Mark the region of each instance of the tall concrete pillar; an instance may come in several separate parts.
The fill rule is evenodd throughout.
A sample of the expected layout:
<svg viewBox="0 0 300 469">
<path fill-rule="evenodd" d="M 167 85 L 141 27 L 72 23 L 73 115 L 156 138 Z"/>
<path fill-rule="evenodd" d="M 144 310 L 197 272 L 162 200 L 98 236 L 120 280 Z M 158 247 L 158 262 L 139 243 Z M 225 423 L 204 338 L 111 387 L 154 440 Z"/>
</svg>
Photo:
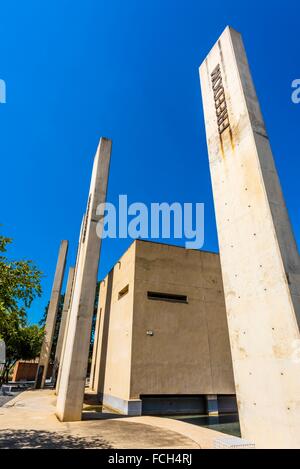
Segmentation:
<svg viewBox="0 0 300 469">
<path fill-rule="evenodd" d="M 100 255 L 101 241 L 100 233 L 101 229 L 100 216 L 97 211 L 98 205 L 106 202 L 106 197 L 111 151 L 111 140 L 101 138 L 94 161 L 89 195 L 79 254 L 78 264 L 76 268 L 76 275 L 74 284 L 69 323 L 63 360 L 61 364 L 61 378 L 58 392 L 56 414 L 61 421 L 76 421 L 81 420 L 82 408 L 85 386 L 92 321 L 94 306 L 99 259 Z M 98 224 L 98 234 L 96 230 Z"/>
<path fill-rule="evenodd" d="M 40 355 L 35 386 L 38 389 L 44 386 L 47 374 L 54 333 L 57 315 L 61 292 L 61 289 L 64 275 L 68 246 L 68 241 L 65 240 L 61 242 L 55 274 L 51 295 L 47 316 L 45 328 L 45 334 Z"/>
<path fill-rule="evenodd" d="M 242 434 L 245 439 L 253 440 L 259 448 L 300 448 L 300 366 L 295 357 L 295 345 L 299 339 L 300 303 L 300 265 L 299 256 L 277 174 L 268 137 L 251 76 L 246 55 L 240 34 L 227 27 L 199 69 L 200 73 L 210 167 L 213 189 L 232 354 L 237 396 Z M 289 155 L 283 155 L 287 163 Z"/>
<path fill-rule="evenodd" d="M 54 366 L 53 367 L 52 380 L 55 385 L 56 379 L 61 358 L 63 343 L 65 331 L 66 329 L 68 312 L 70 304 L 74 274 L 75 268 L 70 266 L 69 270 L 66 289 L 64 300 L 58 337 L 56 346 Z"/>
<path fill-rule="evenodd" d="M 96 318 L 95 331 L 93 349 L 91 366 L 90 379 L 90 383 L 89 385 L 90 391 L 95 391 L 95 374 L 98 360 L 101 341 L 100 334 L 100 327 L 102 312 L 102 308 L 101 308 L 99 303 L 98 302 L 97 314 Z M 100 291 L 99 293 L 99 298 L 100 296 Z"/>
</svg>

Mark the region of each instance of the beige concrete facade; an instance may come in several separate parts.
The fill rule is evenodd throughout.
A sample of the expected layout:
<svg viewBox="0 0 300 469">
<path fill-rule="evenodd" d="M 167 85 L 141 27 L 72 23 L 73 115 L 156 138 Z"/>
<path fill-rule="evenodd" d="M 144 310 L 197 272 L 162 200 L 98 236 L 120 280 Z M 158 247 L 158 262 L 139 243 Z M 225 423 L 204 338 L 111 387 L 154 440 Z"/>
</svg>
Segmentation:
<svg viewBox="0 0 300 469">
<path fill-rule="evenodd" d="M 141 241 L 135 241 L 101 284 L 99 300 L 99 327 L 95 342 L 97 346 L 94 351 L 96 366 L 92 385 L 93 390 L 103 397 L 103 403 L 125 414 L 142 414 L 141 396 L 199 396 L 234 395 L 235 393 L 221 272 L 218 254 L 188 250 L 179 247 Z M 157 298 L 156 294 L 171 295 L 171 297 Z"/>
<path fill-rule="evenodd" d="M 300 303 L 300 265 L 299 256 L 282 193 L 269 141 L 250 72 L 245 51 L 240 34 L 230 28 L 226 29 L 199 69 L 200 74 L 211 175 L 213 188 L 230 337 L 242 435 L 262 448 L 300 448 L 300 382 L 299 363 L 294 359 L 295 345 L 299 339 Z"/>
<path fill-rule="evenodd" d="M 79 246 L 71 305 L 63 356 L 57 398 L 57 416 L 62 421 L 77 421 L 81 419 L 87 369 L 90 340 L 98 270 L 101 246 L 101 224 L 101 216 L 98 212 L 98 206 L 105 203 L 108 180 L 112 142 L 106 138 L 101 138 L 94 161 L 86 213 Z"/>
<path fill-rule="evenodd" d="M 64 275 L 68 246 L 68 240 L 63 240 L 60 245 L 59 253 L 56 268 L 53 284 L 49 306 L 45 326 L 45 334 L 40 355 L 36 378 L 36 388 L 44 387 L 47 374 L 53 339 L 57 316 L 59 301 L 60 301 L 61 289 Z"/>
</svg>

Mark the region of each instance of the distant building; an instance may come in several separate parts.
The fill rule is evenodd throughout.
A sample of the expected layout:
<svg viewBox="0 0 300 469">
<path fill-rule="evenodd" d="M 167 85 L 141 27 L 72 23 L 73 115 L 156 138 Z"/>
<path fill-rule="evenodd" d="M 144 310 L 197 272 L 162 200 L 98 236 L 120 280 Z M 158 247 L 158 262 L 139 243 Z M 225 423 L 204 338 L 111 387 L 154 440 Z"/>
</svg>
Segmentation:
<svg viewBox="0 0 300 469">
<path fill-rule="evenodd" d="M 12 381 L 14 382 L 23 381 L 34 381 L 35 379 L 38 367 L 38 359 L 34 360 L 21 360 L 17 361 L 13 371 Z M 47 372 L 46 379 L 47 379 L 51 378 L 53 365 L 49 364 Z"/>
<path fill-rule="evenodd" d="M 104 405 L 125 414 L 132 415 L 148 414 L 205 413 L 236 411 L 235 390 L 219 255 L 207 252 L 189 250 L 179 247 L 137 240 L 133 243 L 105 279 L 101 282 L 90 383 L 91 389 L 98 394 Z"/>
</svg>

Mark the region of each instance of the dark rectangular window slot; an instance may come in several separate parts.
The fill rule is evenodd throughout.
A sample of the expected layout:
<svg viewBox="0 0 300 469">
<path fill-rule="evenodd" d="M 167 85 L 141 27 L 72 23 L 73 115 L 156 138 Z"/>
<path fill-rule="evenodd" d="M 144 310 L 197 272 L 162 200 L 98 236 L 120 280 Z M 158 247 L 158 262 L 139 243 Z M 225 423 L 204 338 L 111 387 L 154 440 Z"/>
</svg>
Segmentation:
<svg viewBox="0 0 300 469">
<path fill-rule="evenodd" d="M 129 285 L 128 285 L 125 287 L 119 292 L 118 297 L 119 300 L 125 296 L 129 291 Z"/>
<path fill-rule="evenodd" d="M 149 300 L 163 301 L 179 303 L 188 303 L 188 297 L 185 295 L 172 294 L 166 293 L 156 292 L 152 292 L 148 291 L 147 295 Z"/>
</svg>

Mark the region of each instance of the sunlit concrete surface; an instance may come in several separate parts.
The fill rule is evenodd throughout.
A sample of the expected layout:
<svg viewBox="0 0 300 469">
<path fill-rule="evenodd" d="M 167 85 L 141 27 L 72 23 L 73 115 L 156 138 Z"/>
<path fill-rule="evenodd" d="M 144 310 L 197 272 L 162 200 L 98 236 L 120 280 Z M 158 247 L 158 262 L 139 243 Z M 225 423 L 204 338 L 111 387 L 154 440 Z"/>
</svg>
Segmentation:
<svg viewBox="0 0 300 469">
<path fill-rule="evenodd" d="M 52 346 L 56 322 L 61 292 L 62 284 L 64 276 L 68 247 L 68 240 L 62 240 L 60 246 L 56 269 L 53 284 L 45 327 L 45 334 L 40 355 L 36 379 L 36 389 L 43 388 L 45 384 Z"/>
<path fill-rule="evenodd" d="M 53 390 L 36 390 L 23 392 L 5 406 L 0 408 L 0 448 L 101 448 L 136 449 L 140 448 L 169 449 L 207 449 L 213 447 L 214 438 L 224 436 L 224 434 L 207 429 L 165 418 L 145 417 L 125 418 L 118 415 L 102 414 L 102 419 L 67 423 L 59 421 L 55 415 L 56 398 Z"/>
<path fill-rule="evenodd" d="M 200 73 L 206 131 L 217 224 L 226 305 L 241 429 L 243 438 L 255 442 L 258 448 L 300 448 L 300 377 L 298 360 L 294 358 L 295 346 L 299 341 L 300 307 L 300 260 L 274 161 L 268 136 L 257 98 L 241 36 L 231 28 L 226 28 L 200 68 Z M 289 154 L 279 156 L 289 164 Z"/>
</svg>

